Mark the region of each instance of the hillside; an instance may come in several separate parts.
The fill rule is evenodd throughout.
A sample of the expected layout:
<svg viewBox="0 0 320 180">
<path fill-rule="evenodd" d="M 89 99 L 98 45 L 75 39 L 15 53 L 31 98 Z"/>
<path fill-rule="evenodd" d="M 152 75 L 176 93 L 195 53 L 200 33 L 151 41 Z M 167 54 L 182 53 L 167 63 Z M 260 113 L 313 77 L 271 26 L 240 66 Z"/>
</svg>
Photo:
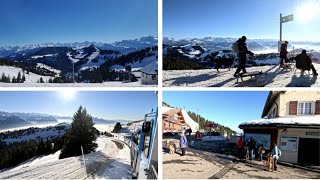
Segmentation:
<svg viewBox="0 0 320 180">
<path fill-rule="evenodd" d="M 15 47 L 0 47 L 0 56 L 6 63 L 4 64 L 0 63 L 3 67 L 0 71 L 0 75 L 4 73 L 5 76 L 10 76 L 12 82 L 12 76 L 18 77 L 17 76 L 16 72 L 8 73 L 13 68 L 18 67 L 22 69 L 20 73 L 23 74 L 29 74 L 30 67 L 33 67 L 30 71 L 36 75 L 49 75 L 50 77 L 40 79 L 41 77 L 36 76 L 37 80 L 32 80 L 24 81 L 24 83 L 32 83 L 36 86 L 42 86 L 34 83 L 39 82 L 48 83 L 73 83 L 73 74 L 75 77 L 74 81 L 81 83 L 99 83 L 115 81 L 123 81 L 128 79 L 125 66 L 130 65 L 134 72 L 139 73 L 140 69 L 156 61 L 158 57 L 157 38 L 151 37 L 145 37 L 138 39 L 121 41 L 110 44 L 106 44 L 93 42 L 75 43 L 66 43 L 44 44 L 31 46 Z M 138 76 L 132 76 L 131 82 L 139 81 L 140 75 Z M 8 83 L 8 78 L 1 82 Z M 26 79 L 31 79 L 31 77 L 26 77 Z M 120 82 L 117 86 L 122 86 Z M 19 85 L 11 85 L 15 86 Z"/>
</svg>

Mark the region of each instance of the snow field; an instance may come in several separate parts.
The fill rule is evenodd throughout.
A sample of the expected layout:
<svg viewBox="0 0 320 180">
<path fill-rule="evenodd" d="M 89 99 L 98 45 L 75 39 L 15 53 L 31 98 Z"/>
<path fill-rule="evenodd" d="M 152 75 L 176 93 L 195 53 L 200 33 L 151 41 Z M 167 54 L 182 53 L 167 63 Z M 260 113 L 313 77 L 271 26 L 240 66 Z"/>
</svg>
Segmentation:
<svg viewBox="0 0 320 180">
<path fill-rule="evenodd" d="M 232 77 L 236 69 L 234 68 L 229 71 L 228 69 L 220 69 L 220 74 L 214 69 L 192 70 L 169 70 L 163 71 L 163 86 L 167 87 L 171 86 L 194 87 L 237 87 L 246 86 L 250 85 L 255 84 L 255 81 L 250 81 L 250 77 L 244 79 L 244 83 L 236 83 L 236 78 Z M 294 74 L 294 70 L 286 70 L 282 69 L 277 65 L 268 65 L 266 66 L 247 67 L 247 72 L 258 71 L 268 72 L 268 79 L 266 87 L 320 87 L 320 80 L 315 76 L 311 75 L 309 76 L 306 72 L 303 76 L 298 69 Z M 317 70 L 319 74 L 320 71 L 320 64 L 315 64 L 314 62 L 314 66 Z"/>
<path fill-rule="evenodd" d="M 54 77 L 48 76 L 43 76 L 30 72 L 28 73 L 30 74 L 26 74 L 25 72 L 25 76 L 26 80 L 25 83 L 0 83 L 0 86 L 2 86 L 2 84 L 7 84 L 13 86 L 24 86 L 24 84 L 33 83 L 37 83 L 38 80 L 42 77 L 45 83 L 46 82 L 51 78 L 55 78 Z M 23 74 L 23 70 L 20 68 L 9 66 L 0 66 L 0 76 L 1 76 L 3 72 L 6 76 L 10 75 L 10 79 L 12 80 L 13 76 L 17 78 L 19 71 L 21 74 L 21 78 Z"/>
</svg>

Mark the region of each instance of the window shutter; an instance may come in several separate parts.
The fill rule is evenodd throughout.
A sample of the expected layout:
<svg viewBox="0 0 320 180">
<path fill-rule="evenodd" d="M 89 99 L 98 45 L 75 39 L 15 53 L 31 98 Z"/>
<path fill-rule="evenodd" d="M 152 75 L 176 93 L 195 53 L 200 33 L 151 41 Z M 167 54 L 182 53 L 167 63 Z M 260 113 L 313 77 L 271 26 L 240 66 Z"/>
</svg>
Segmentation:
<svg viewBox="0 0 320 180">
<path fill-rule="evenodd" d="M 315 104 L 315 114 L 320 114 L 320 100 L 317 100 Z"/>
<path fill-rule="evenodd" d="M 289 115 L 297 115 L 297 106 L 298 102 L 296 101 L 290 101 L 289 106 Z"/>
</svg>

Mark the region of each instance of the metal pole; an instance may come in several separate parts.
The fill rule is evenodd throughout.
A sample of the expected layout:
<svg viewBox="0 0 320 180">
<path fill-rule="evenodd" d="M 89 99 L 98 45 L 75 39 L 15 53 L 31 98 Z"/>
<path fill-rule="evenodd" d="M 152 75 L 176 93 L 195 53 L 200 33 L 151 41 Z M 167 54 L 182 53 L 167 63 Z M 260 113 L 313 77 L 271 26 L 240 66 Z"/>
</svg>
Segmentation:
<svg viewBox="0 0 320 180">
<path fill-rule="evenodd" d="M 74 76 L 74 61 L 72 61 L 73 63 L 73 83 L 75 83 Z"/>
<path fill-rule="evenodd" d="M 280 43 L 282 40 L 282 13 L 280 13 Z"/>
<path fill-rule="evenodd" d="M 200 129 L 199 118 L 199 114 L 198 111 L 199 113 L 199 108 L 197 108 L 197 113 L 198 127 L 198 132 Z"/>
<path fill-rule="evenodd" d="M 83 158 L 84 166 L 85 171 L 86 171 L 85 158 L 84 159 L 83 147 L 81 145 L 81 150 Z"/>
</svg>

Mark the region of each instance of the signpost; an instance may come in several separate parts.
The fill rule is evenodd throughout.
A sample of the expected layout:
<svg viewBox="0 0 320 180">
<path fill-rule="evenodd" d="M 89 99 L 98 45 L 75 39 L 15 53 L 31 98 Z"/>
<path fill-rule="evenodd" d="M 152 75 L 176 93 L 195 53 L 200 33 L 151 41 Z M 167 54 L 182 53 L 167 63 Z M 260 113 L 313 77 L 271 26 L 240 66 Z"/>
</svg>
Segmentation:
<svg viewBox="0 0 320 180">
<path fill-rule="evenodd" d="M 280 53 L 280 48 L 282 41 L 282 24 L 288 22 L 292 21 L 294 20 L 294 16 L 293 14 L 289 15 L 283 17 L 281 12 L 280 15 L 280 41 L 278 42 L 279 46 L 278 47 Z"/>
</svg>

